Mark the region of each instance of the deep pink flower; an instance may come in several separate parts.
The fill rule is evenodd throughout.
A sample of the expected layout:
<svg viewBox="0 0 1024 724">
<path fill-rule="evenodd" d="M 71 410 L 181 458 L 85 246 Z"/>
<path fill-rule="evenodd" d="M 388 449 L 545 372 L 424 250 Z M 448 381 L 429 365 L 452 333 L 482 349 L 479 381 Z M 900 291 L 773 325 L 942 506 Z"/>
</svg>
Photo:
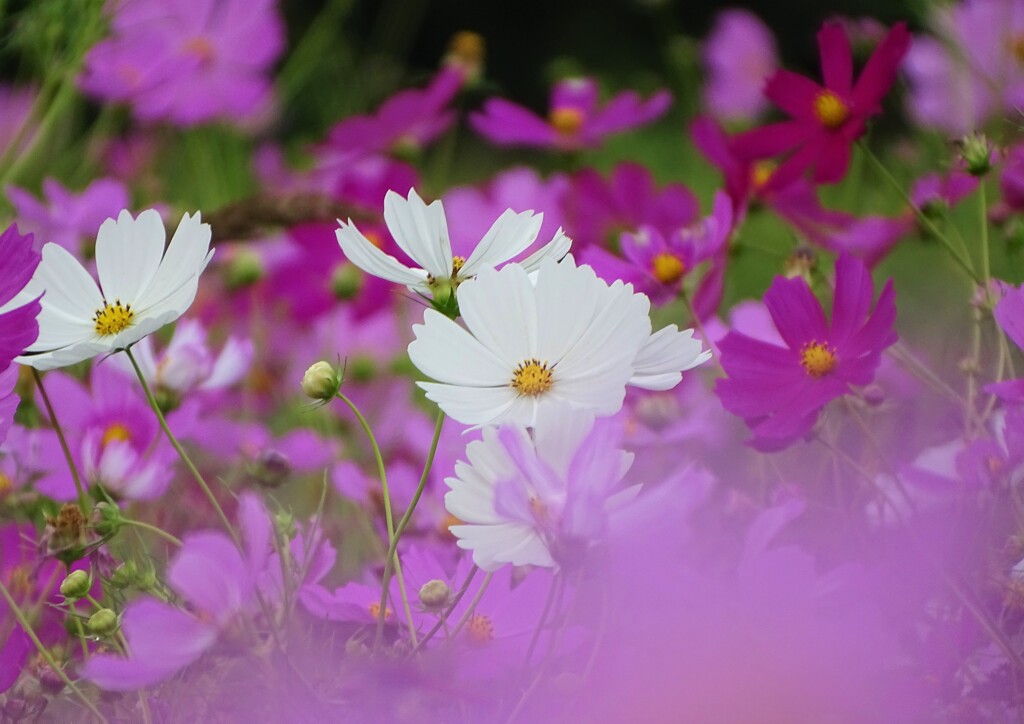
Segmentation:
<svg viewBox="0 0 1024 724">
<path fill-rule="evenodd" d="M 709 113 L 722 120 L 753 120 L 766 110 L 768 104 L 762 92 L 765 83 L 779 65 L 773 32 L 754 14 L 746 10 L 730 9 L 721 12 L 716 16 L 715 23 L 703 47 L 703 61 L 708 73 L 703 93 L 703 104 Z"/>
<path fill-rule="evenodd" d="M 784 70 L 778 70 L 765 87 L 765 95 L 790 116 L 790 120 L 772 124 L 742 134 L 736 141 L 738 154 L 749 159 L 767 158 L 783 154 L 790 154 L 774 173 L 768 184 L 780 188 L 809 170 L 815 183 L 834 183 L 844 178 L 849 164 L 852 144 L 864 133 L 867 119 L 881 112 L 881 101 L 895 80 L 898 67 L 909 46 L 910 36 L 904 23 L 898 23 L 878 45 L 855 83 L 853 79 L 853 62 L 850 41 L 840 25 L 826 22 L 818 36 L 824 82 L 822 86 L 803 76 Z"/>
<path fill-rule="evenodd" d="M 270 99 L 271 84 L 268 71 L 284 49 L 285 29 L 277 13 L 274 0 L 126 0 L 118 4 L 111 22 L 112 36 L 93 47 L 86 58 L 86 68 L 78 83 L 86 93 L 103 100 L 130 103 L 137 118 L 148 121 L 163 120 L 186 126 L 216 119 L 248 120 L 263 109 Z"/>
<path fill-rule="evenodd" d="M 1004 203 L 1011 209 L 1015 211 L 1024 210 L 1024 145 L 1018 145 L 1010 149 L 1005 159 L 1000 178 L 1000 186 Z"/>
<path fill-rule="evenodd" d="M 810 432 L 824 404 L 847 393 L 851 385 L 867 385 L 872 381 L 883 351 L 898 339 L 893 327 L 896 311 L 891 281 L 886 284 L 872 312 L 873 284 L 865 264 L 845 253 L 836 263 L 836 282 L 831 326 L 827 321 L 822 306 L 803 279 L 776 278 L 763 299 L 785 347 L 769 343 L 732 331 L 720 342 L 721 362 L 728 377 L 717 382 L 716 391 L 726 409 L 743 418 L 756 436 L 755 445 L 769 450 L 783 447 Z"/>
<path fill-rule="evenodd" d="M 597 147 L 607 136 L 646 124 L 662 116 L 671 104 L 671 94 L 663 89 L 643 102 L 635 91 L 627 90 L 615 96 L 602 106 L 598 104 L 599 87 L 596 80 L 588 77 L 567 79 L 557 82 L 552 90 L 547 120 L 521 106 L 500 98 L 491 98 L 484 105 L 482 111 L 470 115 L 469 122 L 473 129 L 495 144 L 506 146 L 529 146 L 567 151 Z"/>
</svg>

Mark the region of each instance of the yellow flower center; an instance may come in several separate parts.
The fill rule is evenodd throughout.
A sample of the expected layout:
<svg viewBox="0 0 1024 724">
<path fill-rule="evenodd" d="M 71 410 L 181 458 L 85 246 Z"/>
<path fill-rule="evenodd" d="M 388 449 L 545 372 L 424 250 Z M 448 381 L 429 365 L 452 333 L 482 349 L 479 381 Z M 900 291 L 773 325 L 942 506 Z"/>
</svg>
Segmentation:
<svg viewBox="0 0 1024 724">
<path fill-rule="evenodd" d="M 32 569 L 31 565 L 25 563 L 13 567 L 9 574 L 9 578 L 7 586 L 13 597 L 17 600 L 26 600 L 32 592 L 34 588 L 31 575 Z"/>
<path fill-rule="evenodd" d="M 380 617 L 380 606 L 379 602 L 374 602 L 368 605 L 368 609 L 371 616 L 374 620 L 378 620 Z M 393 615 L 393 610 L 386 607 L 384 615 L 385 620 L 391 619 Z"/>
<path fill-rule="evenodd" d="M 662 252 L 655 256 L 652 262 L 652 272 L 655 278 L 660 282 L 664 284 L 672 284 L 681 279 L 686 270 L 684 263 L 676 256 L 667 252 Z"/>
<path fill-rule="evenodd" d="M 486 644 L 493 640 L 494 636 L 494 627 L 489 617 L 481 614 L 476 614 L 470 618 L 466 626 L 467 634 L 472 642 L 478 644 Z"/>
<path fill-rule="evenodd" d="M 95 329 L 96 333 L 101 336 L 111 336 L 119 333 L 131 325 L 134 315 L 130 304 L 122 304 L 118 298 L 112 306 L 106 300 L 102 309 L 96 311 L 94 315 Z"/>
<path fill-rule="evenodd" d="M 454 256 L 452 264 L 452 276 L 453 278 L 457 277 L 459 273 L 465 264 L 466 260 L 463 256 Z"/>
<path fill-rule="evenodd" d="M 810 376 L 821 377 L 831 372 L 836 366 L 838 362 L 835 352 L 825 344 L 817 342 L 812 342 L 804 345 L 801 350 L 801 364 Z"/>
<path fill-rule="evenodd" d="M 769 182 L 777 167 L 776 163 L 770 160 L 762 160 L 755 163 L 751 171 L 751 181 L 755 189 L 759 189 L 765 186 Z"/>
<path fill-rule="evenodd" d="M 553 386 L 553 374 L 547 363 L 534 359 L 530 359 L 523 362 L 515 369 L 511 385 L 520 395 L 535 397 L 547 392 Z"/>
<path fill-rule="evenodd" d="M 215 53 L 215 46 L 209 38 L 202 36 L 196 36 L 189 39 L 183 44 L 182 48 L 186 53 L 194 56 L 199 59 L 201 63 L 205 64 L 211 61 Z"/>
<path fill-rule="evenodd" d="M 1012 38 L 1010 42 L 1010 49 L 1012 54 L 1019 63 L 1024 63 L 1024 34 L 1020 34 Z"/>
<path fill-rule="evenodd" d="M 101 441 L 101 445 L 104 446 L 114 441 L 125 442 L 130 440 L 131 436 L 130 432 L 126 426 L 118 421 L 109 425 L 104 432 Z"/>
<path fill-rule="evenodd" d="M 554 129 L 560 134 L 570 136 L 576 134 L 582 126 L 585 120 L 585 116 L 583 112 L 576 108 L 566 107 L 552 109 L 549 114 L 549 122 Z"/>
<path fill-rule="evenodd" d="M 468 65 L 478 65 L 482 62 L 485 52 L 485 42 L 482 36 L 472 31 L 459 31 L 452 38 L 449 45 L 448 54 L 452 59 Z"/>
<path fill-rule="evenodd" d="M 0 472 L 0 496 L 4 495 L 13 489 L 13 481 L 9 476 L 2 472 Z"/>
<path fill-rule="evenodd" d="M 836 129 L 844 123 L 849 116 L 849 107 L 846 102 L 833 92 L 828 90 L 823 90 L 814 98 L 814 113 L 823 126 L 829 129 Z"/>
</svg>

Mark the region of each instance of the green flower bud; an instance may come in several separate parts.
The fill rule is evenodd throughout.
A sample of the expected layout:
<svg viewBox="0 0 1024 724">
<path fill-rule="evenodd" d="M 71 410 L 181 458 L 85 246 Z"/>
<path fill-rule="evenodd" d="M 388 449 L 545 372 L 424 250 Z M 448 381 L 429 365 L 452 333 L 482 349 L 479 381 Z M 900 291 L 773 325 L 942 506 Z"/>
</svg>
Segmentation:
<svg viewBox="0 0 1024 724">
<path fill-rule="evenodd" d="M 118 532 L 123 523 L 123 519 L 117 505 L 109 502 L 98 502 L 92 512 L 92 527 L 99 535 L 105 538 L 113 536 Z"/>
<path fill-rule="evenodd" d="M 138 574 L 138 570 L 136 564 L 132 561 L 127 561 L 114 570 L 109 578 L 109 582 L 113 587 L 124 590 L 133 584 Z"/>
<path fill-rule="evenodd" d="M 420 589 L 418 593 L 419 600 L 424 607 L 429 610 L 439 610 L 446 606 L 449 600 L 451 593 L 451 589 L 444 581 L 437 579 L 433 579 L 424 584 Z"/>
<path fill-rule="evenodd" d="M 965 136 L 960 140 L 961 155 L 965 163 L 967 172 L 972 175 L 978 177 L 984 176 L 991 168 L 991 161 L 992 147 L 985 135 L 978 133 L 973 133 Z"/>
<path fill-rule="evenodd" d="M 364 278 L 363 272 L 356 266 L 346 263 L 337 266 L 332 275 L 330 286 L 333 295 L 340 300 L 348 300 L 353 298 L 359 293 L 363 286 Z"/>
<path fill-rule="evenodd" d="M 61 584 L 60 588 L 60 592 L 66 599 L 73 600 L 84 598 L 90 591 L 92 582 L 88 572 L 84 570 L 77 570 L 70 573 Z"/>
<path fill-rule="evenodd" d="M 319 361 L 310 366 L 304 374 L 301 384 L 303 392 L 312 399 L 325 401 L 333 399 L 340 387 L 341 382 L 340 373 L 326 361 Z"/>
<path fill-rule="evenodd" d="M 233 257 L 227 266 L 225 282 L 228 288 L 233 290 L 254 284 L 262 278 L 265 270 L 262 261 L 258 255 L 250 251 L 242 251 Z"/>
<path fill-rule="evenodd" d="M 117 631 L 119 623 L 117 614 L 112 610 L 107 608 L 103 608 L 96 612 L 88 619 L 87 626 L 88 630 L 95 635 L 103 637 L 108 636 Z"/>
</svg>

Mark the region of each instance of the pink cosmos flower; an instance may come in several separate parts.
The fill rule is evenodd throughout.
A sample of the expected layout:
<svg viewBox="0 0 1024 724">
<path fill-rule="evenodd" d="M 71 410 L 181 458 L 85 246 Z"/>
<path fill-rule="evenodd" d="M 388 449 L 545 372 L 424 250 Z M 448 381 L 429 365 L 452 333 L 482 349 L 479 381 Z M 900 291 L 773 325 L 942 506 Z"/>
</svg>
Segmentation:
<svg viewBox="0 0 1024 724">
<path fill-rule="evenodd" d="M 742 134 L 736 141 L 738 154 L 749 159 L 767 158 L 786 153 L 790 154 L 773 174 L 769 184 L 779 188 L 809 171 L 815 183 L 834 183 L 844 178 L 849 164 L 852 144 L 864 133 L 867 119 L 881 112 L 881 100 L 895 81 L 897 69 L 909 46 L 910 36 L 904 23 L 897 24 L 878 45 L 855 83 L 853 79 L 853 62 L 850 41 L 840 24 L 826 23 L 818 35 L 824 81 L 824 87 L 803 76 L 784 70 L 778 70 L 765 87 L 765 95 L 790 116 L 790 120 L 772 124 Z"/>
<path fill-rule="evenodd" d="M 654 121 L 667 111 L 672 99 L 671 94 L 665 90 L 659 91 L 646 101 L 642 101 L 636 92 L 629 90 L 618 94 L 602 106 L 598 105 L 599 88 L 596 79 L 587 77 L 565 79 L 556 83 L 552 90 L 548 118 L 544 119 L 523 107 L 500 98 L 491 98 L 484 105 L 482 111 L 471 114 L 469 120 L 471 127 L 493 143 L 504 146 L 528 146 L 568 151 L 597 147 L 608 136 Z"/>
<path fill-rule="evenodd" d="M 188 610 L 145 596 L 128 605 L 123 613 L 122 629 L 128 645 L 128 658 L 107 654 L 94 655 L 85 665 L 83 675 L 102 689 L 113 691 L 131 691 L 161 682 L 198 660 L 215 644 L 221 631 L 237 616 L 254 608 L 258 579 L 266 571 L 271 552 L 271 523 L 261 501 L 253 493 L 244 493 L 239 500 L 239 517 L 245 546 L 243 553 L 224 533 L 207 531 L 189 534 L 168 567 L 167 580 L 170 588 L 191 606 Z"/>
<path fill-rule="evenodd" d="M 872 381 L 883 351 L 898 339 L 893 327 L 896 311 L 891 281 L 886 284 L 872 312 L 873 284 L 866 266 L 850 255 L 842 253 L 837 262 L 832 321 L 829 325 L 822 307 L 803 278 L 787 279 L 778 276 L 763 298 L 784 346 L 771 344 L 732 330 L 720 343 L 721 363 L 728 377 L 717 382 L 716 391 L 726 409 L 744 419 L 755 435 L 754 445 L 764 449 L 782 448 L 810 432 L 824 404 L 847 393 L 851 385 L 867 385 Z"/>
<path fill-rule="evenodd" d="M 703 48 L 703 61 L 707 71 L 707 78 L 703 93 L 703 105 L 712 116 L 724 120 L 754 120 L 767 109 L 767 102 L 762 92 L 765 82 L 775 71 L 778 65 L 777 52 L 773 32 L 754 14 L 745 10 L 729 9 L 719 13 Z"/>
<path fill-rule="evenodd" d="M 0 371 L 5 370 L 13 359 L 19 355 L 38 338 L 38 325 L 36 318 L 40 311 L 39 299 L 28 298 L 24 290 L 40 262 L 40 255 L 33 247 L 33 238 L 31 234 L 23 236 L 19 233 L 17 226 L 12 224 L 0 236 Z"/>
<path fill-rule="evenodd" d="M 119 211 L 127 207 L 129 202 L 128 190 L 121 182 L 113 179 L 97 179 L 79 193 L 71 192 L 55 179 L 47 178 L 43 183 L 43 201 L 38 200 L 26 190 L 13 186 L 6 187 L 7 195 L 15 207 L 19 220 L 43 242 L 57 243 L 77 256 L 83 251 L 83 244 L 93 244 L 101 224 L 108 218 L 115 218 Z"/>
<path fill-rule="evenodd" d="M 147 121 L 163 120 L 186 127 L 215 119 L 248 120 L 263 109 L 270 101 L 271 83 L 267 73 L 284 49 L 285 31 L 272 0 L 126 0 L 115 5 L 111 36 L 90 49 L 79 84 L 87 94 L 105 101 L 130 103 L 137 118 Z"/>
<path fill-rule="evenodd" d="M 1018 145 L 1010 149 L 1005 158 L 1000 178 L 1000 188 L 1002 193 L 1003 201 L 1008 208 L 1014 211 L 1024 210 L 1024 145 Z"/>
</svg>

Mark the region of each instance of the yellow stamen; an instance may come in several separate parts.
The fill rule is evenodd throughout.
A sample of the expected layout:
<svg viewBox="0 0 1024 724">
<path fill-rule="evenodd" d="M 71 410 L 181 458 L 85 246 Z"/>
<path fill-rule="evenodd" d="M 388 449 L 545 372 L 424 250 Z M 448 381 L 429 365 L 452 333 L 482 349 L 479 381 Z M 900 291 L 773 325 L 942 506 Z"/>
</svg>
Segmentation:
<svg viewBox="0 0 1024 724">
<path fill-rule="evenodd" d="M 759 189 L 764 187 L 769 182 L 777 167 L 776 163 L 770 160 L 762 160 L 755 163 L 751 171 L 751 182 L 755 189 Z"/>
<path fill-rule="evenodd" d="M 134 315 L 130 304 L 122 304 L 118 298 L 112 306 L 106 300 L 102 309 L 96 311 L 94 315 L 95 329 L 96 333 L 101 336 L 111 336 L 119 333 L 131 325 Z"/>
<path fill-rule="evenodd" d="M 380 606 L 379 602 L 374 602 L 368 605 L 369 612 L 374 620 L 378 620 L 380 616 Z M 385 620 L 390 620 L 393 616 L 393 610 L 390 608 L 386 608 L 384 616 Z"/>
<path fill-rule="evenodd" d="M 652 262 L 652 272 L 654 277 L 660 282 L 664 284 L 672 284 L 681 279 L 686 270 L 684 263 L 676 256 L 667 252 L 662 252 L 655 256 Z"/>
<path fill-rule="evenodd" d="M 801 364 L 810 376 L 821 377 L 833 371 L 838 362 L 837 358 L 833 350 L 826 345 L 818 342 L 812 342 L 804 345 L 801 350 Z"/>
<path fill-rule="evenodd" d="M 833 92 L 828 90 L 823 90 L 814 98 L 814 112 L 819 121 L 827 128 L 836 129 L 844 123 L 849 116 L 849 107 L 843 99 Z"/>
<path fill-rule="evenodd" d="M 463 256 L 454 256 L 452 264 L 452 276 L 453 278 L 457 277 L 459 273 L 462 269 L 465 264 L 466 260 Z"/>
<path fill-rule="evenodd" d="M 0 497 L 9 492 L 13 489 L 13 481 L 9 476 L 2 472 L 0 472 Z"/>
<path fill-rule="evenodd" d="M 486 644 L 493 640 L 494 636 L 494 627 L 489 617 L 481 614 L 476 614 L 470 618 L 466 626 L 467 634 L 472 642 L 478 644 Z"/>
<path fill-rule="evenodd" d="M 576 134 L 582 126 L 585 120 L 585 114 L 579 109 L 570 107 L 554 108 L 549 112 L 549 122 L 554 129 L 560 134 L 570 136 Z"/>
<path fill-rule="evenodd" d="M 131 437 L 130 432 L 126 426 L 118 421 L 109 425 L 106 429 L 101 440 L 101 445 L 105 446 L 113 441 L 125 442 L 130 441 Z"/>
<path fill-rule="evenodd" d="M 189 39 L 183 44 L 182 49 L 187 53 L 195 56 L 204 64 L 211 61 L 215 53 L 215 46 L 209 38 L 202 36 L 196 36 Z"/>
<path fill-rule="evenodd" d="M 485 41 L 480 34 L 470 31 L 459 31 L 452 38 L 448 47 L 448 58 L 453 62 L 457 61 L 466 65 L 479 65 L 483 60 L 485 53 Z"/>
<path fill-rule="evenodd" d="M 552 370 L 548 368 L 547 362 L 543 363 L 536 359 L 530 359 L 521 363 L 514 372 L 511 386 L 521 395 L 536 397 L 548 391 L 553 386 L 553 375 Z"/>
</svg>

